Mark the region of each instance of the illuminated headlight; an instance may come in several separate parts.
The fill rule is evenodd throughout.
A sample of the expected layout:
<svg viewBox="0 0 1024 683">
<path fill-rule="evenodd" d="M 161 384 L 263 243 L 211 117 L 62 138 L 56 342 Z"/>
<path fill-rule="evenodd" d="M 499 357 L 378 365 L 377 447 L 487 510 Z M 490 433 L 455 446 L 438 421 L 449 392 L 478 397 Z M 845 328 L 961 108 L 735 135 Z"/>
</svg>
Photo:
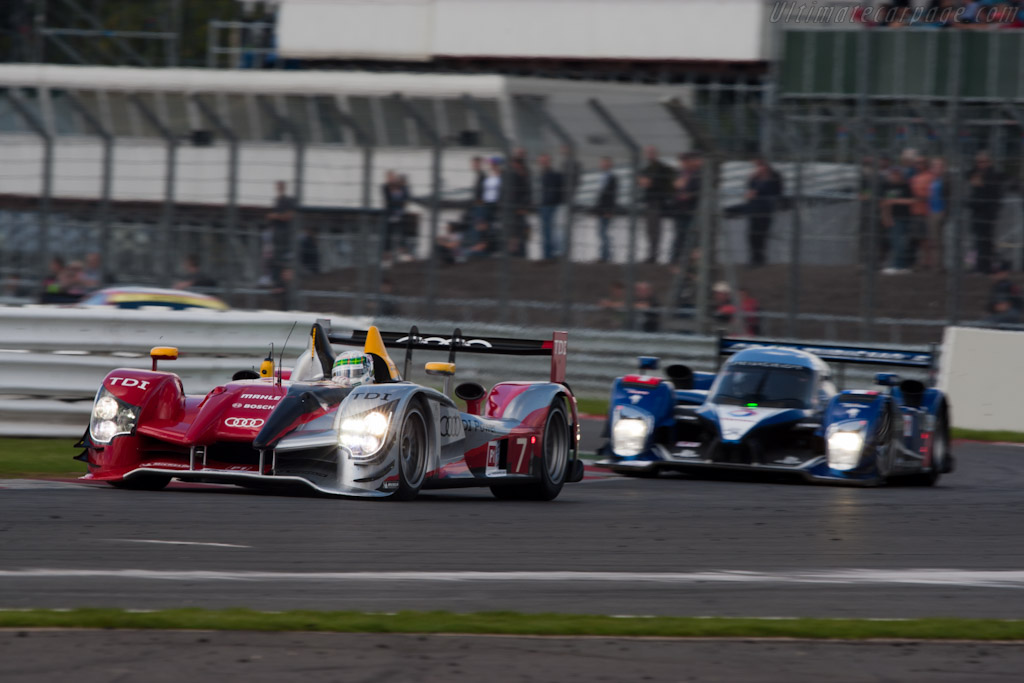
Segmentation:
<svg viewBox="0 0 1024 683">
<path fill-rule="evenodd" d="M 828 464 L 831 469 L 843 471 L 856 468 L 860 462 L 865 440 L 866 421 L 847 421 L 829 427 L 827 441 L 828 449 Z"/>
<path fill-rule="evenodd" d="M 646 420 L 641 418 L 619 418 L 614 424 L 612 432 L 612 448 L 616 455 L 631 456 L 640 454 L 645 449 L 648 432 L 648 425 Z"/>
<path fill-rule="evenodd" d="M 341 422 L 339 430 L 339 445 L 349 450 L 354 457 L 363 457 L 370 456 L 380 449 L 388 429 L 390 418 L 389 414 L 379 411 L 373 411 L 362 415 L 346 417 Z"/>
<path fill-rule="evenodd" d="M 106 388 L 101 388 L 94 403 L 91 415 L 90 426 L 90 434 L 93 441 L 99 444 L 108 444 L 115 436 L 133 433 L 136 426 L 139 412 L 139 408 L 125 403 L 116 398 Z"/>
</svg>

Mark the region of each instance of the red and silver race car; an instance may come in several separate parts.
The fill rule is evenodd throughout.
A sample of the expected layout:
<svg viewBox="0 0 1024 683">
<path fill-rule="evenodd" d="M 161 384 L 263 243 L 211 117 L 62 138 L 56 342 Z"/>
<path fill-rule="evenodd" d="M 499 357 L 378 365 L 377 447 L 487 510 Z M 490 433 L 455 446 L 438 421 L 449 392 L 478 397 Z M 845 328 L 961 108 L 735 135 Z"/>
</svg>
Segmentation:
<svg viewBox="0 0 1024 683">
<path fill-rule="evenodd" d="M 408 333 L 382 333 L 375 327 L 346 336 L 331 334 L 329 321 L 319 320 L 312 327 L 307 347 L 290 372 L 275 371 L 269 358 L 259 372 L 243 371 L 205 395 L 186 395 L 178 375 L 157 369 L 157 361 L 177 358 L 177 348 L 153 348 L 153 370 L 117 369 L 106 375 L 94 401 L 89 428 L 80 443 L 86 450 L 77 457 L 88 464 L 87 479 L 105 481 L 119 488 L 160 489 L 173 480 L 225 483 L 249 487 L 305 487 L 325 494 L 412 499 L 422 489 L 487 485 L 498 499 L 554 500 L 566 482 L 581 481 L 584 467 L 578 457 L 579 426 L 575 397 L 564 381 L 568 335 L 555 331 L 551 340 L 467 339 L 457 329 L 451 336 L 420 335 L 415 327 Z M 476 382 L 464 382 L 455 387 L 454 396 L 467 404 L 463 413 L 449 394 L 457 353 L 507 354 L 550 357 L 550 381 L 500 382 L 488 391 Z M 373 371 L 367 382 L 354 387 L 339 384 L 334 345 L 357 346 Z M 426 373 L 444 377 L 444 392 L 406 380 L 415 349 L 448 350 L 448 363 L 426 363 Z M 405 348 L 405 368 L 400 375 L 386 348 Z"/>
</svg>

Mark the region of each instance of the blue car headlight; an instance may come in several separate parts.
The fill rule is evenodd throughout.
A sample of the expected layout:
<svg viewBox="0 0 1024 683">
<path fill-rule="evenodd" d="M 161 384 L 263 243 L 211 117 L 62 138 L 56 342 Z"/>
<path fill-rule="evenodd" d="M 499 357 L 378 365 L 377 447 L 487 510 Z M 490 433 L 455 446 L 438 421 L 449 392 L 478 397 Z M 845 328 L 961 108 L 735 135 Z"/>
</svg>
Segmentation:
<svg viewBox="0 0 1024 683">
<path fill-rule="evenodd" d="M 616 455 L 625 456 L 637 456 L 645 450 L 648 436 L 652 428 L 652 421 L 650 417 L 638 411 L 627 406 L 618 406 L 613 415 L 611 434 L 612 450 Z"/>
<path fill-rule="evenodd" d="M 90 436 L 93 442 L 100 444 L 109 444 L 114 437 L 120 435 L 129 435 L 133 433 L 137 424 L 139 413 L 139 407 L 130 405 L 120 400 L 105 388 L 101 388 L 97 395 L 92 409 L 90 423 Z"/>
<path fill-rule="evenodd" d="M 860 463 L 866 439 L 867 422 L 863 420 L 847 420 L 829 426 L 827 430 L 827 446 L 828 464 L 831 469 L 842 471 L 855 469 Z"/>
</svg>

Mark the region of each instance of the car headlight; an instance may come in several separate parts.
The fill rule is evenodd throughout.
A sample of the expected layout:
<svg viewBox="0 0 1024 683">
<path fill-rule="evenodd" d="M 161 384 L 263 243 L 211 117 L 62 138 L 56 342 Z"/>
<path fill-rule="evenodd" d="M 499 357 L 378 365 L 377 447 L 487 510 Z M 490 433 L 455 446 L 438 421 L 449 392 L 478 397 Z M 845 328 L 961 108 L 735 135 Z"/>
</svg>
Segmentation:
<svg viewBox="0 0 1024 683">
<path fill-rule="evenodd" d="M 859 465 L 863 451 L 867 421 L 847 421 L 829 426 L 827 434 L 827 442 L 828 464 L 831 469 L 843 471 L 854 469 Z"/>
<path fill-rule="evenodd" d="M 134 432 L 138 420 L 139 408 L 125 403 L 117 398 L 105 388 L 101 388 L 96 397 L 91 414 L 90 425 L 90 437 L 96 444 L 108 444 L 115 436 L 130 434 Z"/>
<path fill-rule="evenodd" d="M 650 428 L 649 421 L 641 416 L 626 416 L 621 411 L 616 413 L 612 429 L 612 450 L 616 455 L 627 456 L 639 455 L 645 449 Z"/>
<path fill-rule="evenodd" d="M 390 419 L 390 412 L 376 410 L 359 415 L 349 416 L 342 419 L 339 428 L 339 445 L 349 450 L 353 458 L 364 458 L 374 455 L 381 447 L 388 430 Z"/>
</svg>

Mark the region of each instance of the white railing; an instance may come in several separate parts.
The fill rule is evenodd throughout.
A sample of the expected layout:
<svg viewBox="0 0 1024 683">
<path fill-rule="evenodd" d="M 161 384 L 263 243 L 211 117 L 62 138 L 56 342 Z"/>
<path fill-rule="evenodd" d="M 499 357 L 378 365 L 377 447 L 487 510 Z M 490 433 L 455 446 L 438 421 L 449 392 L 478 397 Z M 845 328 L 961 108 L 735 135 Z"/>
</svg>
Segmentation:
<svg viewBox="0 0 1024 683">
<path fill-rule="evenodd" d="M 284 365 L 289 367 L 306 344 L 309 327 L 317 318 L 329 317 L 335 333 L 367 326 L 371 320 L 308 313 L 233 311 L 131 311 L 40 306 L 0 307 L 0 435 L 74 437 L 83 433 L 92 399 L 103 377 L 115 367 L 149 368 L 148 350 L 154 346 L 178 346 L 180 359 L 163 365 L 180 375 L 188 393 L 203 393 L 229 380 L 234 371 L 257 367 L 273 342 L 277 356 L 293 324 L 295 328 L 285 352 Z M 587 330 L 569 331 L 568 382 L 579 396 L 607 397 L 612 379 L 635 368 L 637 355 L 659 356 L 666 363 L 684 363 L 697 370 L 713 370 L 717 362 L 714 337 Z M 461 354 L 457 357 L 458 379 L 490 385 L 501 380 L 547 378 L 548 366 L 545 359 L 533 357 L 504 357 L 497 363 L 493 357 Z M 387 318 L 375 321 L 383 330 L 405 331 L 415 323 L 421 332 L 447 336 L 458 326 L 467 337 L 550 338 L 552 329 L 449 321 L 432 321 Z M 422 370 L 425 361 L 444 359 L 447 349 L 435 352 L 417 351 L 408 378 L 432 385 Z M 848 385 L 868 386 L 873 370 L 853 366 L 846 371 Z M 401 369 L 405 354 L 396 351 L 392 357 Z"/>
</svg>

